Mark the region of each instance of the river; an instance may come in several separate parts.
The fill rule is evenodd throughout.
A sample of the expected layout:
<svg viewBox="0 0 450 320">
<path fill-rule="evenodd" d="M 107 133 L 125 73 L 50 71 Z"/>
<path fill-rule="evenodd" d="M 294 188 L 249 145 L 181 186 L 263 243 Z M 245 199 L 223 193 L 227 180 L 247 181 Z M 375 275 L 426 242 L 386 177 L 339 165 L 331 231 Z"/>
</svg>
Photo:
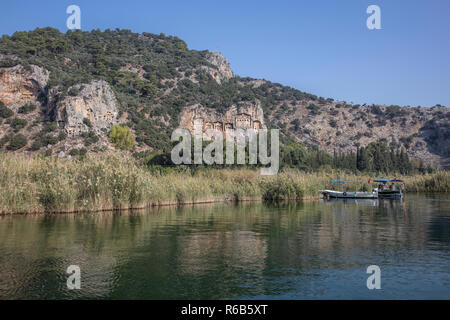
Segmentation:
<svg viewBox="0 0 450 320">
<path fill-rule="evenodd" d="M 155 208 L 133 212 L 45 215 L 0 216 L 0 299 L 450 299 L 450 194 L 407 194 L 404 201 L 393 200 L 327 201 L 269 204 L 258 203 L 220 204 Z M 66 283 L 69 276 L 66 272 L 70 264 L 80 267 L 81 289 L 69 290 Z M 381 289 L 368 290 L 366 283 L 368 277 L 367 268 L 376 264 L 380 269 Z"/>
</svg>

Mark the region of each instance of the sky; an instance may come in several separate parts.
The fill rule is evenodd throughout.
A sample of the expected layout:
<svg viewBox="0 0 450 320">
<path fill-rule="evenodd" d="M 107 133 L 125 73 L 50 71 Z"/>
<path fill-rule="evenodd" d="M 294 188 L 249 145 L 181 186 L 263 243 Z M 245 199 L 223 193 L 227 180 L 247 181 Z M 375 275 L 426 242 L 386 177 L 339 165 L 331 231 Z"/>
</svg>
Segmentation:
<svg viewBox="0 0 450 320">
<path fill-rule="evenodd" d="M 450 105 L 450 0 L 328 0 L 264 1 L 242 0 L 238 1 L 168 0 L 87 1 L 77 0 L 34 1 L 3 1 L 0 11 L 0 34 L 12 34 L 16 31 L 26 31 L 41 27 L 51 26 L 66 33 L 67 7 L 74 4 L 81 8 L 81 30 L 88 31 L 95 29 L 129 29 L 135 32 L 163 33 L 176 36 L 187 42 L 189 49 L 218 51 L 228 59 L 235 74 L 244 77 L 262 78 L 327 98 L 362 104 L 390 104 L 417 106 Z M 371 15 L 365 12 L 369 5 L 378 5 L 381 10 L 381 30 L 368 30 L 366 20 Z"/>
</svg>

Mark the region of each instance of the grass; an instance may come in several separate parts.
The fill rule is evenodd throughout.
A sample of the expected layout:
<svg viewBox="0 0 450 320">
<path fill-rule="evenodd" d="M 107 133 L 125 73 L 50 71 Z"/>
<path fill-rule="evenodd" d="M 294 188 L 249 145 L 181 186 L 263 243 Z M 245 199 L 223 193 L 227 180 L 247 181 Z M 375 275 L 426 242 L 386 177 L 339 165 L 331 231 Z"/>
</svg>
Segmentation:
<svg viewBox="0 0 450 320">
<path fill-rule="evenodd" d="M 261 176 L 258 170 L 241 169 L 237 170 L 213 170 L 209 169 L 196 171 L 172 172 L 162 175 L 137 164 L 135 160 L 119 153 L 112 152 L 89 156 L 82 160 L 69 160 L 38 156 L 27 156 L 8 153 L 0 154 L 0 213 L 26 213 L 96 211 L 131 208 L 138 208 L 168 204 L 181 204 L 229 200 L 233 201 L 248 200 L 271 200 L 316 198 L 320 189 L 337 188 L 329 182 L 335 179 L 351 181 L 361 181 L 349 186 L 356 190 L 369 190 L 373 187 L 367 183 L 369 175 L 351 175 L 334 171 L 328 172 L 306 173 L 294 170 L 286 170 L 274 176 Z M 406 180 L 407 191 L 420 192 L 450 192 L 450 173 L 446 171 L 433 174 L 408 177 L 398 177 Z"/>
</svg>

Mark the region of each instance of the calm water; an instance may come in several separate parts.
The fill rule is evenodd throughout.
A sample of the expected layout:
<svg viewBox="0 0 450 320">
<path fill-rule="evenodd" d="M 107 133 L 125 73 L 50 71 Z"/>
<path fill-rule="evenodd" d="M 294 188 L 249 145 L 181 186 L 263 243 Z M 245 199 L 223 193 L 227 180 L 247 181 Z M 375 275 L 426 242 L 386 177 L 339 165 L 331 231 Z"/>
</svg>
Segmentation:
<svg viewBox="0 0 450 320">
<path fill-rule="evenodd" d="M 0 217 L 0 299 L 53 299 L 57 298 L 132 299 L 311 299 L 319 298 L 343 299 L 399 299 L 450 299 L 450 195 L 408 195 L 405 201 L 318 202 L 271 205 L 256 204 L 226 205 L 204 205 L 192 207 L 157 209 L 132 213 L 105 213 L 68 215 L 8 216 Z M 81 269 L 81 290 L 69 291 L 66 286 L 66 270 L 69 265 L 79 265 Z M 368 290 L 366 268 L 374 263 L 381 268 L 381 290 Z"/>
</svg>

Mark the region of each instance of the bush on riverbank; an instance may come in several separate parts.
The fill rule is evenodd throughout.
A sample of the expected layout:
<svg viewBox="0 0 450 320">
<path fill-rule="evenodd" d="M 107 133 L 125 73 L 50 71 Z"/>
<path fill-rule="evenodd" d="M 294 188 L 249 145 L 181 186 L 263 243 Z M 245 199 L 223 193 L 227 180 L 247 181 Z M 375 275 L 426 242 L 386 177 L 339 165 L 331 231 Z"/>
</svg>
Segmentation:
<svg viewBox="0 0 450 320">
<path fill-rule="evenodd" d="M 220 170 L 209 169 L 196 171 L 184 170 L 177 170 L 164 174 L 139 166 L 134 159 L 118 153 L 111 152 L 104 154 L 92 155 L 76 160 L 57 159 L 50 157 L 35 156 L 31 157 L 12 154 L 0 154 L 0 213 L 13 213 L 87 211 L 133 208 L 165 204 L 180 204 L 211 201 L 256 199 L 263 200 L 300 199 L 317 197 L 320 189 L 337 188 L 329 182 L 335 179 L 351 181 L 361 181 L 360 184 L 349 185 L 349 188 L 370 190 L 373 186 L 367 183 L 369 177 L 345 174 L 338 171 L 307 173 L 295 170 L 286 170 L 274 176 L 261 176 L 258 170 L 241 169 L 237 170 L 224 169 Z M 450 191 L 450 172 L 439 172 L 434 174 L 405 177 L 407 190 L 415 192 L 422 191 L 436 192 L 441 191 Z"/>
<path fill-rule="evenodd" d="M 450 171 L 444 171 L 442 172 L 438 172 L 434 174 L 418 175 L 413 176 L 407 179 L 406 186 L 406 190 L 410 192 L 450 192 Z"/>
</svg>

